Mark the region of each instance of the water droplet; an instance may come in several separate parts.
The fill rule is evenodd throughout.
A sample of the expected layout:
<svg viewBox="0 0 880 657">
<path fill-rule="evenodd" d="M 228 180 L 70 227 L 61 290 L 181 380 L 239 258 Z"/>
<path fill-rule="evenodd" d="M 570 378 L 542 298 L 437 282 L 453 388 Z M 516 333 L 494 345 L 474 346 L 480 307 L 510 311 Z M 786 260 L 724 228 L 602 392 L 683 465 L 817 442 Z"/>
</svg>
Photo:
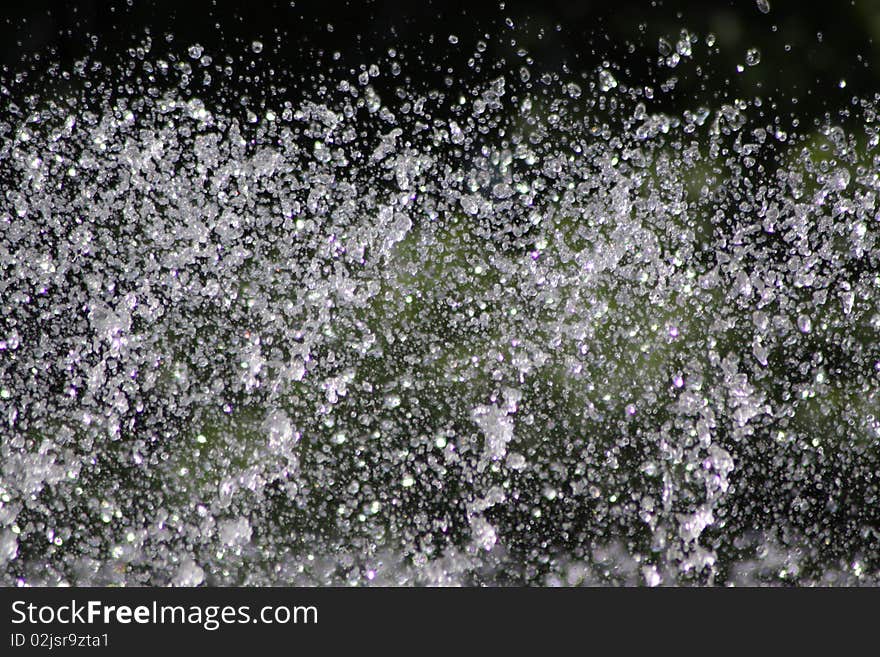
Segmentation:
<svg viewBox="0 0 880 657">
<path fill-rule="evenodd" d="M 761 59 L 760 51 L 756 48 L 750 48 L 746 53 L 745 61 L 748 66 L 754 66 L 760 63 Z"/>
<path fill-rule="evenodd" d="M 685 33 L 676 43 L 676 53 L 682 57 L 692 57 L 692 48 L 689 34 Z"/>
<path fill-rule="evenodd" d="M 810 333 L 812 329 L 812 323 L 810 317 L 804 314 L 800 314 L 797 319 L 797 323 L 799 330 L 803 333 Z"/>
<path fill-rule="evenodd" d="M 672 45 L 670 43 L 667 39 L 661 37 L 658 41 L 658 50 L 660 55 L 665 57 L 670 55 L 673 51 Z"/>
<path fill-rule="evenodd" d="M 602 92 L 607 92 L 613 89 L 618 85 L 617 81 L 611 72 L 606 69 L 601 69 L 599 73 L 599 87 Z"/>
</svg>

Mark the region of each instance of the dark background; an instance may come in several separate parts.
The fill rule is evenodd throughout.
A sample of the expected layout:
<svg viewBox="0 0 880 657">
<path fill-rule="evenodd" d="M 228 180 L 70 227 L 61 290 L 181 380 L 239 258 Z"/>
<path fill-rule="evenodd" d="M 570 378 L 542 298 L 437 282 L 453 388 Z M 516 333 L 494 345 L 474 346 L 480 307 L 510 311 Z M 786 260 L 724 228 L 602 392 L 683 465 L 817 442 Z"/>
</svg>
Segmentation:
<svg viewBox="0 0 880 657">
<path fill-rule="evenodd" d="M 341 52 L 340 64 L 349 69 L 380 61 L 391 47 L 408 55 L 405 73 L 413 83 L 438 84 L 451 66 L 457 78 L 468 72 L 466 63 L 479 39 L 487 42 L 487 56 L 514 71 L 530 56 L 532 71 L 569 69 L 573 72 L 590 71 L 605 60 L 621 67 L 629 80 L 657 81 L 658 38 L 665 37 L 674 45 L 682 28 L 701 37 L 692 60 L 660 74 L 680 78 L 676 91 L 656 101 L 673 110 L 692 105 L 695 99 L 708 101 L 723 88 L 728 94 L 765 97 L 802 116 L 820 117 L 829 108 L 842 107 L 853 96 L 872 97 L 880 85 L 880 54 L 872 41 L 880 36 L 880 2 L 869 0 L 849 2 L 806 2 L 772 0 L 769 15 L 759 11 L 755 0 L 702 1 L 561 0 L 490 2 L 368 2 L 316 1 L 184 2 L 177 0 L 151 0 L 59 2 L 34 0 L 4 4 L 0 21 L 0 60 L 5 69 L 4 78 L 31 69 L 30 79 L 39 82 L 47 61 L 59 62 L 64 69 L 90 51 L 105 62 L 120 56 L 150 33 L 156 50 L 181 53 L 195 42 L 214 55 L 232 54 L 239 62 L 251 56 L 250 43 L 257 38 L 265 44 L 261 59 L 282 70 L 306 77 L 315 73 L 318 62 L 331 60 L 333 51 Z M 746 50 L 755 47 L 761 51 L 762 63 L 738 73 L 735 67 L 744 63 Z M 709 32 L 717 36 L 716 51 L 710 55 L 704 39 Z M 457 46 L 449 45 L 450 33 L 460 38 Z"/>
</svg>

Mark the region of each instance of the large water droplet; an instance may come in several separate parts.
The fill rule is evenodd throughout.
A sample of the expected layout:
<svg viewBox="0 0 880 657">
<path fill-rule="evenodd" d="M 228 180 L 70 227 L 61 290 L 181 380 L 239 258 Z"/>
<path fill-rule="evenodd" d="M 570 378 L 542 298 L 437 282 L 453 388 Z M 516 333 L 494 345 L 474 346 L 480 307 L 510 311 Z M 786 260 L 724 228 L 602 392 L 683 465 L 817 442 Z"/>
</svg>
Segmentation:
<svg viewBox="0 0 880 657">
<path fill-rule="evenodd" d="M 617 81 L 611 72 L 606 69 L 601 69 L 599 73 L 599 87 L 602 92 L 607 92 L 617 87 Z"/>
</svg>

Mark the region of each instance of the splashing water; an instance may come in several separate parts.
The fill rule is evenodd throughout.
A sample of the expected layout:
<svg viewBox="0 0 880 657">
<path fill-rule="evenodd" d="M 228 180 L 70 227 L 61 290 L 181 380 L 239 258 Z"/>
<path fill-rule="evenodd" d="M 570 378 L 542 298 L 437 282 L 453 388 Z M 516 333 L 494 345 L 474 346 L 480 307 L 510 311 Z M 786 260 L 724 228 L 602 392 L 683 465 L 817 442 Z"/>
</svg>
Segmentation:
<svg viewBox="0 0 880 657">
<path fill-rule="evenodd" d="M 645 84 L 610 64 L 583 75 L 535 75 L 520 66 L 467 88 L 381 90 L 380 81 L 401 75 L 402 56 L 359 71 L 299 83 L 297 102 L 268 94 L 241 104 L 223 102 L 224 79 L 236 75 L 221 56 L 193 43 L 173 57 L 155 54 L 150 40 L 133 49 L 135 66 L 109 66 L 85 59 L 63 75 L 69 86 L 10 106 L 0 122 L 0 305 L 0 565 L 5 583 L 142 584 L 464 583 L 629 584 L 877 581 L 880 382 L 876 103 L 860 100 L 861 132 L 830 123 L 800 130 L 769 118 L 760 100 L 729 99 L 674 115 L 655 112 Z M 696 36 L 659 44 L 668 68 L 695 56 Z"/>
</svg>

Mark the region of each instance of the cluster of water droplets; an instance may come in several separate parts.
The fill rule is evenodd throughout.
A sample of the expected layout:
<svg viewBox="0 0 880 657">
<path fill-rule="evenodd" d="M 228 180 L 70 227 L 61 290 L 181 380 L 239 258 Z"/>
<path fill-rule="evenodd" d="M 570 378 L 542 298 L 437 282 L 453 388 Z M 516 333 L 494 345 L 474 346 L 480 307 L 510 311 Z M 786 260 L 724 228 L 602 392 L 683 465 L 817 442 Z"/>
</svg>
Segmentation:
<svg viewBox="0 0 880 657">
<path fill-rule="evenodd" d="M 874 102 L 856 101 L 844 111 L 862 126 L 854 132 L 830 121 L 805 127 L 779 118 L 759 99 L 726 98 L 673 115 L 651 110 L 655 91 L 609 63 L 583 76 L 498 70 L 481 83 L 422 89 L 404 82 L 406 62 L 395 52 L 378 65 L 299 79 L 281 93 L 198 45 L 160 56 L 147 41 L 116 67 L 85 59 L 70 71 L 53 70 L 38 90 L 0 116 L 0 569 L 7 584 L 583 583 L 876 582 L 880 416 L 877 117 Z M 677 42 L 660 41 L 660 60 L 668 69 L 693 56 L 698 38 L 685 32 Z M 229 103 L 226 79 L 251 89 L 251 98 Z"/>
</svg>

